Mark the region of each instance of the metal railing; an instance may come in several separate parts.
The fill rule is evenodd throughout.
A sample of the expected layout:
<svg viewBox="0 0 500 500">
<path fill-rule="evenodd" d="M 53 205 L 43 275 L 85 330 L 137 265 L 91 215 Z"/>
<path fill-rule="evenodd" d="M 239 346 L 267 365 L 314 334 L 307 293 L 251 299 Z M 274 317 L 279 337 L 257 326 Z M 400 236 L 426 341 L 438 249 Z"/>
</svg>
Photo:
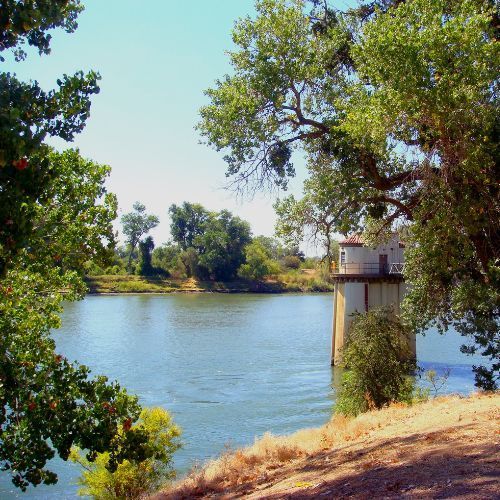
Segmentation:
<svg viewBox="0 0 500 500">
<path fill-rule="evenodd" d="M 402 275 L 404 272 L 405 264 L 403 263 L 392 263 L 389 270 L 389 274 L 395 274 Z"/>
<path fill-rule="evenodd" d="M 404 271 L 404 263 L 399 263 L 385 264 L 377 262 L 378 263 L 349 263 L 341 264 L 338 268 L 333 270 L 333 274 L 364 275 L 376 275 L 380 276 L 387 275 L 401 275 Z"/>
</svg>

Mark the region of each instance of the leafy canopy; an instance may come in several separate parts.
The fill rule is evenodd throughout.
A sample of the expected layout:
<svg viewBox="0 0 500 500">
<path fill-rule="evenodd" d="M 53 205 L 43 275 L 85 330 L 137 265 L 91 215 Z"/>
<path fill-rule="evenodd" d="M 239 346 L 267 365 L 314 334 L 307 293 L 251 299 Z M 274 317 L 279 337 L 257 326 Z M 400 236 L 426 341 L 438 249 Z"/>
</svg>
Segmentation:
<svg viewBox="0 0 500 500">
<path fill-rule="evenodd" d="M 76 363 L 72 364 L 57 352 L 49 331 L 59 326 L 62 301 L 83 299 L 86 289 L 82 277 L 84 264 L 90 260 L 104 261 L 114 243 L 112 221 L 116 216 L 116 198 L 105 190 L 104 183 L 110 168 L 82 158 L 77 151 L 54 152 L 44 142 L 47 137 L 58 137 L 69 142 L 83 129 L 90 112 L 90 97 L 98 92 L 99 75 L 92 71 L 87 74 L 64 75 L 58 80 L 56 90 L 45 91 L 35 82 L 21 82 L 12 74 L 0 71 L 0 331 L 0 468 L 10 472 L 14 484 L 24 490 L 31 485 L 57 482 L 56 474 L 46 468 L 47 461 L 57 454 L 66 461 L 73 444 L 85 449 L 89 460 L 94 460 L 98 453 L 108 452 L 107 468 L 113 470 L 124 460 L 143 460 L 148 457 L 147 431 L 130 428 L 141 412 L 136 398 L 130 396 L 116 383 L 109 383 L 104 376 L 91 377 L 89 369 Z M 34 47 L 42 54 L 50 53 L 50 30 L 59 26 L 70 32 L 76 28 L 76 17 L 82 8 L 78 0 L 24 1 L 7 0 L 2 2 L 0 13 L 0 57 L 10 50 L 18 60 L 25 57 L 24 43 Z"/>
<path fill-rule="evenodd" d="M 182 206 L 172 205 L 169 209 L 171 220 L 170 230 L 174 242 L 178 244 L 183 251 L 180 257 L 186 269 L 188 276 L 225 280 L 235 278 L 238 269 L 245 259 L 244 248 L 251 239 L 251 233 L 249 224 L 238 217 L 233 216 L 231 212 L 224 210 L 220 212 L 210 212 L 200 205 L 184 202 Z"/>
<path fill-rule="evenodd" d="M 346 233 L 366 230 L 383 233 L 396 228 L 401 232 L 407 247 L 406 280 L 413 286 L 406 302 L 407 319 L 420 331 L 434 323 L 446 330 L 450 325 L 474 341 L 465 350 L 478 350 L 493 360 L 489 367 L 477 367 L 477 383 L 484 387 L 495 387 L 499 371 L 499 295 L 500 223 L 498 149 L 499 116 L 497 100 L 499 67 L 498 14 L 493 0 L 383 0 L 367 2 L 341 13 L 324 2 L 295 0 L 257 0 L 257 17 L 238 20 L 232 36 L 237 48 L 229 53 L 233 73 L 216 82 L 206 93 L 211 102 L 200 110 L 199 130 L 210 146 L 225 153 L 228 176 L 242 189 L 272 185 L 286 188 L 287 179 L 294 174 L 290 156 L 296 147 L 307 153 L 309 173 L 303 200 L 288 198 L 278 204 L 280 235 L 296 239 L 306 227 L 326 239 L 335 232 Z"/>
<path fill-rule="evenodd" d="M 159 224 L 159 218 L 155 215 L 147 214 L 145 205 L 137 201 L 133 206 L 133 212 L 125 214 L 120 218 L 123 226 L 123 232 L 126 237 L 126 241 L 129 246 L 129 251 L 128 268 L 130 266 L 132 255 L 139 242 L 142 237 Z"/>
<path fill-rule="evenodd" d="M 118 431 L 124 423 L 137 420 L 140 410 L 136 397 L 129 396 L 117 383 L 110 383 L 102 376 L 91 378 L 89 369 L 76 363 L 72 364 L 57 352 L 49 331 L 59 326 L 62 301 L 82 299 L 87 290 L 81 278 L 83 264 L 90 259 L 105 258 L 113 241 L 112 221 L 116 214 L 116 198 L 105 190 L 104 183 L 110 168 L 84 159 L 74 149 L 61 153 L 51 152 L 48 157 L 52 179 L 43 192 L 43 202 L 34 205 L 29 245 L 17 252 L 0 284 L 0 359 L 1 436 L 0 445 L 0 462 L 3 469 L 11 472 L 14 484 L 24 490 L 29 484 L 54 483 L 58 477 L 44 466 L 56 453 L 67 460 L 72 444 L 86 449 L 91 460 L 96 454 L 108 450 L 110 459 L 108 465 L 112 469 L 124 458 L 141 458 L 144 452 L 142 446 L 147 436 L 137 433 L 128 433 L 118 436 Z"/>
<path fill-rule="evenodd" d="M 52 175 L 47 157 L 50 151 L 42 144 L 47 136 L 56 137 L 71 141 L 84 127 L 90 111 L 90 97 L 99 92 L 98 81 L 100 77 L 94 70 L 86 74 L 80 71 L 73 75 L 64 75 L 57 80 L 57 90 L 44 91 L 35 80 L 28 83 L 19 81 L 14 74 L 0 71 L 0 276 L 4 273 L 14 255 L 28 244 L 36 203 L 41 199 Z M 46 31 L 59 26 L 70 32 L 77 28 L 76 18 L 82 7 L 78 0 L 62 0 L 47 2 L 21 2 L 8 0 L 3 2 L 0 14 L 0 59 L 10 49 L 18 60 L 27 56 L 22 46 L 27 43 L 43 54 L 49 54 L 51 35 Z"/>
<path fill-rule="evenodd" d="M 261 241 L 255 239 L 244 248 L 245 257 L 245 263 L 240 266 L 238 270 L 238 276 L 245 279 L 255 281 L 260 280 L 266 276 L 280 273 L 281 268 L 278 263 L 272 259 L 271 254 Z"/>
</svg>

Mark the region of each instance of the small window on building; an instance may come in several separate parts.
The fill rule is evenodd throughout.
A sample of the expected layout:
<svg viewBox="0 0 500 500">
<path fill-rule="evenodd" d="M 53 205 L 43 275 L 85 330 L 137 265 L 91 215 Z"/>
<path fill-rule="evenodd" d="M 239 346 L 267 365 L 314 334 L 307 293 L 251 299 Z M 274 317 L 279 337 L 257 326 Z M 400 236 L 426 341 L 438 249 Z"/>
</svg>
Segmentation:
<svg viewBox="0 0 500 500">
<path fill-rule="evenodd" d="M 341 265 L 345 265 L 345 253 L 343 250 L 340 254 L 340 263 Z"/>
</svg>

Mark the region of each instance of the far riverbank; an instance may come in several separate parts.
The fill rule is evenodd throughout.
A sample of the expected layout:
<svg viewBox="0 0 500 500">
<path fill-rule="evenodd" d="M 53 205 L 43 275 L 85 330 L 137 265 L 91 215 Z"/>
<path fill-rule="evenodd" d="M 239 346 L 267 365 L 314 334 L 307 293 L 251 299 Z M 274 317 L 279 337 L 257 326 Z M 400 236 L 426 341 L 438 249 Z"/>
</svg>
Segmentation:
<svg viewBox="0 0 500 500">
<path fill-rule="evenodd" d="M 305 273 L 301 275 L 286 275 L 280 276 L 276 279 L 255 282 L 239 280 L 233 281 L 204 281 L 193 278 L 180 279 L 136 276 L 132 275 L 112 275 L 90 276 L 85 278 L 90 294 L 139 293 L 201 293 L 205 292 L 216 293 L 296 293 L 333 292 L 333 284 L 320 279 L 314 274 Z"/>
</svg>

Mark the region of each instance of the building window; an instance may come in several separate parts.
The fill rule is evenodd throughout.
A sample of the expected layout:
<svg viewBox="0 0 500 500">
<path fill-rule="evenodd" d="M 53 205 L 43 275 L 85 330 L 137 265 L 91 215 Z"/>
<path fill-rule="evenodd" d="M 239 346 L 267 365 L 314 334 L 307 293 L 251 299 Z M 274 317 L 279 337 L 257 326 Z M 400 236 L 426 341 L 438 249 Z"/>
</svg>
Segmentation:
<svg viewBox="0 0 500 500">
<path fill-rule="evenodd" d="M 365 311 L 368 312 L 369 302 L 369 294 L 368 296 L 369 287 L 368 283 L 365 283 L 364 286 L 364 293 L 365 307 Z"/>
<path fill-rule="evenodd" d="M 345 265 L 345 253 L 343 250 L 340 254 L 340 265 Z"/>
</svg>

